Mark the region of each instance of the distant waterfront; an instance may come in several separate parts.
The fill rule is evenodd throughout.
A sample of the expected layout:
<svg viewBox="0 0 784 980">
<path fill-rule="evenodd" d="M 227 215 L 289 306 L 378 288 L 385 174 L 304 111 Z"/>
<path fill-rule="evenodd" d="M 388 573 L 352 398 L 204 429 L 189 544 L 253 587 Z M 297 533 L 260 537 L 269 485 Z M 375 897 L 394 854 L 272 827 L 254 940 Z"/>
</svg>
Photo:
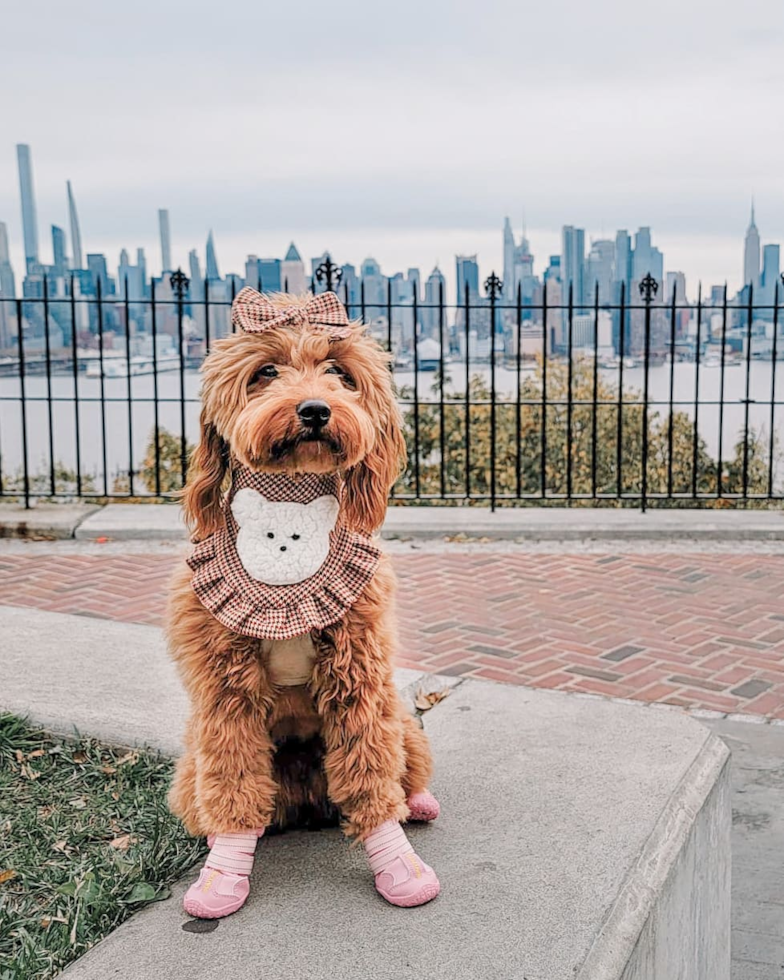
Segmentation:
<svg viewBox="0 0 784 980">
<path fill-rule="evenodd" d="M 110 489 L 114 476 L 128 470 L 129 456 L 127 378 L 106 378 L 104 384 L 106 401 L 107 465 Z M 102 472 L 100 379 L 79 376 L 80 459 L 83 475 Z M 4 477 L 20 468 L 22 459 L 20 386 L 18 378 L 0 378 L 0 464 Z M 49 444 L 46 377 L 34 376 L 26 378 L 29 465 L 32 472 L 47 471 Z M 57 374 L 52 377 L 54 457 L 71 469 L 75 468 L 75 419 L 73 378 Z M 152 435 L 154 420 L 152 375 L 131 376 L 134 469 L 138 469 Z M 725 369 L 723 455 L 727 460 L 743 430 L 746 375 L 745 364 Z M 699 431 L 711 455 L 717 457 L 719 416 L 718 401 L 720 389 L 720 369 L 703 365 L 700 371 Z M 771 361 L 751 361 L 749 425 L 769 434 L 772 369 Z M 178 372 L 169 371 L 158 375 L 159 425 L 175 435 L 180 435 L 180 380 Z M 693 417 L 696 365 L 688 362 L 674 364 L 674 407 Z M 191 444 L 198 440 L 200 373 L 187 369 L 184 376 L 186 436 Z M 649 368 L 649 387 L 652 409 L 667 417 L 671 368 L 666 364 Z M 509 398 L 515 391 L 516 372 L 500 366 L 495 370 L 498 396 Z M 463 392 L 465 364 L 452 361 L 445 371 L 451 382 L 446 391 Z M 419 372 L 420 404 L 438 399 L 431 389 L 438 377 L 432 372 Z M 624 368 L 624 389 L 641 391 L 644 381 L 643 367 Z M 413 371 L 397 371 L 394 378 L 399 389 L 414 385 Z M 784 445 L 784 404 L 776 409 L 775 428 L 780 442 Z M 776 365 L 777 400 L 784 401 L 784 362 Z M 489 382 L 489 365 L 471 366 L 471 373 Z M 617 383 L 618 370 L 600 369 L 601 378 Z M 526 370 L 523 380 L 534 373 Z"/>
</svg>

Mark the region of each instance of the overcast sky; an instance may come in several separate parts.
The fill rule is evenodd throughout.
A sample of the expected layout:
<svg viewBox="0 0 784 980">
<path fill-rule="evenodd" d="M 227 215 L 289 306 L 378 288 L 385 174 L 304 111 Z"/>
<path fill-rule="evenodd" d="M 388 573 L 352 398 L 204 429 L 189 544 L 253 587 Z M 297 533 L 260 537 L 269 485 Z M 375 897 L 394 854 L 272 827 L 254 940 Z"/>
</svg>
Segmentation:
<svg viewBox="0 0 784 980">
<path fill-rule="evenodd" d="M 338 261 L 359 261 L 372 253 L 387 273 L 418 264 L 426 275 L 437 261 L 451 275 L 456 251 L 478 251 L 484 275 L 500 262 L 503 215 L 520 225 L 524 211 L 538 271 L 558 245 L 561 224 L 584 226 L 590 238 L 650 224 L 668 269 L 686 271 L 691 293 L 697 278 L 740 285 L 743 237 L 753 192 L 762 241 L 784 241 L 784 88 L 784 4 L 779 0 L 660 0 L 655 5 L 616 0 L 525 3 L 465 0 L 283 2 L 135 0 L 121 5 L 91 0 L 5 0 L 0 9 L 0 220 L 7 222 L 21 273 L 21 227 L 15 143 L 32 145 L 42 259 L 51 261 L 50 224 L 67 225 L 65 179 L 73 180 L 85 251 L 106 251 L 113 266 L 120 247 L 146 246 L 152 271 L 158 269 L 157 208 L 170 209 L 175 262 L 185 263 L 189 247 L 203 251 L 208 229 L 214 229 L 221 272 L 239 270 L 247 252 L 281 256 L 293 238 L 306 259 L 330 247 Z"/>
</svg>

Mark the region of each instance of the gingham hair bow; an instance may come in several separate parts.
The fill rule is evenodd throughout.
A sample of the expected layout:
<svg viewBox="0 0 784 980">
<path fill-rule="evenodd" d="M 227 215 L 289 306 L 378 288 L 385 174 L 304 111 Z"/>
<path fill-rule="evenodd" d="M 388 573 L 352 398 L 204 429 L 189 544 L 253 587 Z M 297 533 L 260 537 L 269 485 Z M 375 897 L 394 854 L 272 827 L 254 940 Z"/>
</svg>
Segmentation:
<svg viewBox="0 0 784 980">
<path fill-rule="evenodd" d="M 332 339 L 342 339 L 350 335 L 349 320 L 345 308 L 334 292 L 325 292 L 312 297 L 304 306 L 292 306 L 281 307 L 271 303 L 267 297 L 250 287 L 244 287 L 236 297 L 232 305 L 232 325 L 245 332 L 260 333 L 283 326 L 311 326 L 315 329 L 328 331 Z"/>
</svg>

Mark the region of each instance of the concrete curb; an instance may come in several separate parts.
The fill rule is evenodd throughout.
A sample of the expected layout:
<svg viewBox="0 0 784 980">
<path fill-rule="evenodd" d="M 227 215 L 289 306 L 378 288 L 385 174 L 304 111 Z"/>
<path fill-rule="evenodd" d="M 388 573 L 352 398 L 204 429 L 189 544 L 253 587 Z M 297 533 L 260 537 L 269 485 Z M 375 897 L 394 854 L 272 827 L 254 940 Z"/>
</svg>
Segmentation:
<svg viewBox="0 0 784 980">
<path fill-rule="evenodd" d="M 689 837 L 693 833 L 698 816 L 729 765 L 731 752 L 718 736 L 713 735 L 707 739 L 698 755 L 675 789 L 638 858 L 583 964 L 575 974 L 575 980 L 590 980 L 607 977 L 622 977 L 633 956 L 643 931 L 664 891 L 667 880 L 676 864 L 682 859 Z M 725 958 L 729 960 L 729 936 Z"/>
<path fill-rule="evenodd" d="M 488 508 L 391 506 L 381 536 L 387 539 L 445 539 L 459 541 L 478 539 L 529 542 L 647 541 L 784 542 L 784 511 L 655 510 L 644 513 L 627 509 L 547 508 L 507 508 L 491 512 Z M 186 540 L 187 534 L 178 504 L 153 505 L 116 503 L 101 507 L 85 505 L 41 505 L 28 511 L 16 505 L 0 505 L 0 537 L 75 538 L 82 541 L 109 540 Z"/>
<path fill-rule="evenodd" d="M 74 538 L 79 527 L 89 517 L 102 509 L 99 505 L 81 504 L 42 504 L 26 509 L 22 505 L 2 503 L 0 507 L 0 538 L 7 538 L 37 540 L 64 540 Z"/>
</svg>

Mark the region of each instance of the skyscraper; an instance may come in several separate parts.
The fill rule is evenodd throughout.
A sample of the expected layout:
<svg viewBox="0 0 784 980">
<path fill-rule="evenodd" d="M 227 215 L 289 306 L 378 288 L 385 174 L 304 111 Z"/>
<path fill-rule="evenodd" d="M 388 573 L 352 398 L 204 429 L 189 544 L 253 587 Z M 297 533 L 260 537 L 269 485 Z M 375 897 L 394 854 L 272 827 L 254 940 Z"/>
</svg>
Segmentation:
<svg viewBox="0 0 784 980">
<path fill-rule="evenodd" d="M 469 289 L 469 302 L 475 302 L 479 295 L 479 272 L 476 254 L 467 256 L 456 255 L 457 291 L 457 302 L 458 306 L 465 303 L 466 295 L 466 285 Z"/>
<path fill-rule="evenodd" d="M 761 288 L 759 298 L 761 303 L 770 306 L 774 303 L 776 295 L 776 287 L 779 282 L 780 268 L 780 246 L 776 244 L 768 244 L 763 247 L 763 257 L 762 272 L 760 284 Z M 772 320 L 772 313 L 767 314 Z M 781 299 L 781 290 L 778 295 Z"/>
<path fill-rule="evenodd" d="M 306 292 L 308 287 L 306 282 L 304 264 L 296 247 L 292 241 L 281 264 L 280 274 L 282 291 L 294 294 L 301 294 Z"/>
<path fill-rule="evenodd" d="M 445 278 L 437 265 L 431 273 L 425 283 L 424 292 L 424 304 L 420 316 L 423 333 L 425 337 L 438 337 L 441 324 L 440 301 L 446 302 L 446 287 Z M 446 336 L 446 311 L 444 310 L 443 325 Z"/>
<path fill-rule="evenodd" d="M 162 272 L 172 271 L 170 231 L 169 214 L 167 209 L 159 209 L 158 213 L 162 262 Z"/>
<path fill-rule="evenodd" d="M 760 237 L 755 222 L 755 208 L 752 200 L 750 224 L 746 232 L 744 247 L 743 286 L 751 285 L 757 288 L 759 284 L 760 270 Z"/>
<path fill-rule="evenodd" d="M 218 267 L 213 233 L 210 229 L 208 236 L 206 247 L 206 279 L 211 281 L 220 279 L 220 275 Z"/>
<path fill-rule="evenodd" d="M 11 347 L 11 337 L 15 329 L 15 309 L 13 302 L 7 302 L 15 297 L 15 283 L 13 271 L 10 260 L 6 225 L 0 221 L 0 349 L 5 349 Z"/>
<path fill-rule="evenodd" d="M 631 237 L 626 229 L 617 230 L 615 242 L 614 273 L 616 282 L 625 284 L 627 302 L 629 296 L 632 274 L 632 254 Z"/>
<path fill-rule="evenodd" d="M 68 268 L 66 253 L 66 238 L 64 230 L 56 225 L 52 225 L 51 229 L 53 252 L 53 264 L 56 276 L 64 276 Z"/>
<path fill-rule="evenodd" d="M 663 256 L 660 250 L 652 245 L 651 232 L 650 227 L 642 226 L 635 235 L 635 242 L 632 260 L 632 281 L 639 283 L 649 274 L 661 285 L 663 278 Z"/>
<path fill-rule="evenodd" d="M 69 179 L 67 182 L 67 190 L 72 250 L 72 269 L 79 270 L 83 268 L 83 261 L 81 239 L 78 217 L 71 183 Z"/>
<path fill-rule="evenodd" d="M 503 241 L 503 270 L 504 296 L 507 301 L 514 301 L 515 295 L 514 273 L 515 255 L 515 241 L 509 217 L 504 218 Z"/>
<path fill-rule="evenodd" d="M 31 154 L 29 145 L 23 144 L 17 144 L 17 153 L 21 198 L 24 242 L 26 266 L 28 274 L 34 265 L 38 264 L 39 258 L 38 247 L 37 218 L 34 193 Z"/>
<path fill-rule="evenodd" d="M 597 283 L 599 290 L 599 302 L 603 304 L 611 301 L 614 275 L 615 243 L 611 240 L 600 239 L 593 241 L 586 261 L 585 284 L 586 295 L 585 300 L 589 305 L 593 300 Z"/>
<path fill-rule="evenodd" d="M 584 302 L 585 247 L 584 230 L 573 226 L 564 226 L 562 230 L 562 253 L 561 272 L 565 301 L 568 301 L 569 288 L 571 285 L 574 305 L 579 306 Z"/>
</svg>

